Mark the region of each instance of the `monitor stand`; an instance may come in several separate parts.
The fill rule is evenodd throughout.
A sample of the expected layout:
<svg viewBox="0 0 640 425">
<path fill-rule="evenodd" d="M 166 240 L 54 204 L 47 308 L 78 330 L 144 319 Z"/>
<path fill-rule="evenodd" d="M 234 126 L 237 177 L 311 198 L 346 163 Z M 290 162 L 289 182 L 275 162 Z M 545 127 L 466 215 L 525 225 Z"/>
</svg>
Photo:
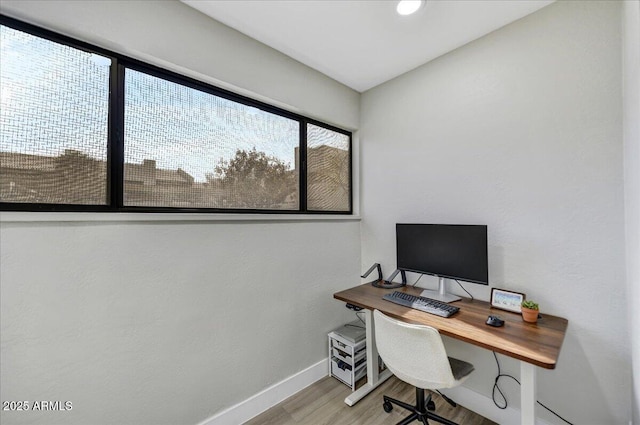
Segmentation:
<svg viewBox="0 0 640 425">
<path fill-rule="evenodd" d="M 452 294 L 446 293 L 446 285 L 445 278 L 439 276 L 439 285 L 438 290 L 423 290 L 420 296 L 437 300 L 444 302 L 449 303 L 456 301 L 461 300 L 461 297 Z"/>
</svg>

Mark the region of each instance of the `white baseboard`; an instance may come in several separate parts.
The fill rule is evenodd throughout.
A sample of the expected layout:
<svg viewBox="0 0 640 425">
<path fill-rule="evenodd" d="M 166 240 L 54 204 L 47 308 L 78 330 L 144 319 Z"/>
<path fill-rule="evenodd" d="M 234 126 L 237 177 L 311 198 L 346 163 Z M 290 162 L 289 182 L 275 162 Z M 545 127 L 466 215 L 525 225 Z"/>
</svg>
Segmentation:
<svg viewBox="0 0 640 425">
<path fill-rule="evenodd" d="M 199 425 L 236 425 L 244 423 L 312 384 L 328 375 L 328 359 L 323 359 L 315 364 L 265 389 L 245 400 L 220 412 L 198 424 Z M 466 408 L 486 418 L 503 425 L 512 425 L 520 424 L 521 414 L 520 410 L 510 407 L 503 409 L 498 409 L 491 399 L 465 387 L 461 386 L 442 391 L 448 396 Z M 536 417 L 536 425 L 551 425 L 551 424 Z"/>
<path fill-rule="evenodd" d="M 492 421 L 502 425 L 516 425 L 521 423 L 521 410 L 510 407 L 503 409 L 498 409 L 490 398 L 462 386 L 448 389 L 441 391 L 456 402 L 468 409 Z M 552 425 L 536 417 L 536 425 Z M 537 409 L 541 408 L 538 405 Z"/>
<path fill-rule="evenodd" d="M 328 359 L 325 358 L 317 363 L 265 389 L 245 400 L 220 412 L 197 425 L 236 425 L 241 424 L 249 420 L 279 403 L 317 381 L 328 375 Z"/>
</svg>

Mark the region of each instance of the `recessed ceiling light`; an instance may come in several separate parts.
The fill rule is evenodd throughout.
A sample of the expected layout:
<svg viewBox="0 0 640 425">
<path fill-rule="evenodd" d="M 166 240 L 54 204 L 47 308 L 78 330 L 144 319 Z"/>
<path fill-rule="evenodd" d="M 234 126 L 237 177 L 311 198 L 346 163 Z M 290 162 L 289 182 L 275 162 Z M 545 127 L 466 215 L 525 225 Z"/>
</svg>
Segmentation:
<svg viewBox="0 0 640 425">
<path fill-rule="evenodd" d="M 405 16 L 415 13 L 423 4 L 425 0 L 402 0 L 398 2 L 396 10 L 398 14 Z"/>
</svg>

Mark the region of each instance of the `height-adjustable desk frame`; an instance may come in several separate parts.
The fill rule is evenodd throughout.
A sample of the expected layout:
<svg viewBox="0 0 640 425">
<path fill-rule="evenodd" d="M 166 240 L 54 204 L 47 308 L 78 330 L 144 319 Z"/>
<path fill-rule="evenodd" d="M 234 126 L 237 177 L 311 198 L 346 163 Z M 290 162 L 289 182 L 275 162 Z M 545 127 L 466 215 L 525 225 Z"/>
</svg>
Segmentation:
<svg viewBox="0 0 640 425">
<path fill-rule="evenodd" d="M 523 321 L 520 314 L 493 309 L 489 303 L 483 301 L 464 299 L 454 303 L 461 310 L 450 318 L 444 318 L 388 302 L 382 299 L 383 295 L 394 290 L 376 288 L 369 284 L 364 284 L 333 294 L 336 299 L 364 308 L 366 323 L 367 351 L 367 383 L 345 399 L 345 403 L 352 406 L 392 375 L 388 369 L 379 374 L 377 366 L 378 353 L 376 346 L 372 311 L 376 309 L 385 314 L 400 320 L 434 327 L 442 334 L 520 360 L 521 368 L 521 425 L 535 425 L 536 385 L 536 366 L 548 369 L 555 369 L 568 324 L 566 319 L 545 314 L 535 325 Z M 499 328 L 491 327 L 485 324 L 489 314 L 499 314 L 505 321 L 505 325 Z M 404 287 L 397 290 L 420 296 L 421 288 Z"/>
</svg>

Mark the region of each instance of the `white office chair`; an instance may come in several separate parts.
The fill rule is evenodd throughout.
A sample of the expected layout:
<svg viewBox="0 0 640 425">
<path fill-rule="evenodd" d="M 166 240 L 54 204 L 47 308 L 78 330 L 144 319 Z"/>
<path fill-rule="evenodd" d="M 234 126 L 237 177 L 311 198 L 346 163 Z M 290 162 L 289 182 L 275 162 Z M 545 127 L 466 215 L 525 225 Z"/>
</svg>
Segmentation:
<svg viewBox="0 0 640 425">
<path fill-rule="evenodd" d="M 430 395 L 425 399 L 425 389 L 434 390 L 458 386 L 467 378 L 474 368 L 472 364 L 456 359 L 448 357 L 439 332 L 430 326 L 411 324 L 391 318 L 375 309 L 374 318 L 376 343 L 380 356 L 389 370 L 398 378 L 416 387 L 416 405 L 414 406 L 384 395 L 383 409 L 388 413 L 393 409 L 392 403 L 402 407 L 413 413 L 397 425 L 405 425 L 415 420 L 419 420 L 426 425 L 429 419 L 449 425 L 457 424 L 431 412 L 435 407 Z"/>
</svg>

